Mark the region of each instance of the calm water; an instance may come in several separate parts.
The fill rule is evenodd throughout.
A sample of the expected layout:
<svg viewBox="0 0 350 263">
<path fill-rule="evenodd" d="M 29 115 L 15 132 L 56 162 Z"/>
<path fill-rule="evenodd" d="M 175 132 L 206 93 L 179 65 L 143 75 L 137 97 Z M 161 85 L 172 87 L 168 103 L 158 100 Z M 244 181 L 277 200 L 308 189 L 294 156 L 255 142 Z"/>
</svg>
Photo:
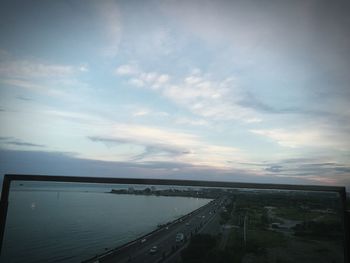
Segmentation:
<svg viewBox="0 0 350 263">
<path fill-rule="evenodd" d="M 89 187 L 85 186 L 75 187 L 58 185 L 46 187 L 37 187 L 27 186 L 11 191 L 10 195 L 7 221 L 1 262 L 78 262 L 137 238 L 155 229 L 158 224 L 166 223 L 192 211 L 209 202 L 211 200 L 180 197 L 167 197 L 123 195 L 104 193 L 111 190 L 110 186 Z"/>
</svg>

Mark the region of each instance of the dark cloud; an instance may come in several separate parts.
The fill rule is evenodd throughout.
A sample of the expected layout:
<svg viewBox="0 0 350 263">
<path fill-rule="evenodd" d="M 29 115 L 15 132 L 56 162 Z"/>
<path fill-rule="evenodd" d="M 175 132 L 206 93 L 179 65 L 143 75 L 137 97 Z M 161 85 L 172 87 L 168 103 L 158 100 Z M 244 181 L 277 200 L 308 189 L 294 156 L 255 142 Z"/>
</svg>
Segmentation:
<svg viewBox="0 0 350 263">
<path fill-rule="evenodd" d="M 320 118 L 327 119 L 328 123 L 330 120 L 333 122 L 343 123 L 348 120 L 348 116 L 343 116 L 339 113 L 334 113 L 324 110 L 311 108 L 306 105 L 295 107 L 286 107 L 280 108 L 274 107 L 266 103 L 255 95 L 250 92 L 245 92 L 242 99 L 237 102 L 241 107 L 249 108 L 261 113 L 272 114 L 297 114 L 302 115 L 306 117 L 313 118 Z"/>
<path fill-rule="evenodd" d="M 331 162 L 326 162 L 322 163 L 314 163 L 300 164 L 301 167 L 334 167 L 338 165 L 337 163 Z"/>
<path fill-rule="evenodd" d="M 289 159 L 284 159 L 280 161 L 281 163 L 288 164 L 298 164 L 309 163 L 313 163 L 318 161 L 318 159 L 314 158 L 287 158 Z"/>
<path fill-rule="evenodd" d="M 143 162 L 145 163 L 129 162 L 105 161 L 79 158 L 76 154 L 64 152 L 34 151 L 24 151 L 0 149 L 0 174 L 7 174 L 11 173 L 18 174 L 37 174 L 56 175 L 79 176 L 112 177 L 146 178 L 173 179 L 204 180 L 229 181 L 256 182 L 256 176 L 245 171 L 241 170 L 221 171 L 223 170 L 204 166 L 194 166 L 190 164 L 175 162 Z"/>
<path fill-rule="evenodd" d="M 267 168 L 264 169 L 269 172 L 278 173 L 282 171 L 283 166 L 278 165 L 275 165 L 271 166 Z"/>
<path fill-rule="evenodd" d="M 303 179 L 307 180 L 311 183 L 329 184 L 331 182 L 336 185 L 344 185 L 349 188 L 350 184 L 350 180 L 349 175 L 350 171 L 350 167 L 346 165 L 341 163 L 329 162 L 321 162 L 317 159 L 305 158 L 298 158 L 292 159 L 283 160 L 278 163 L 276 163 L 265 169 L 265 171 L 277 173 L 275 174 L 282 177 L 293 177 L 297 179 Z"/>
<path fill-rule="evenodd" d="M 350 174 L 350 167 L 336 167 L 335 169 L 337 172 L 348 173 Z"/>
<path fill-rule="evenodd" d="M 266 167 L 268 165 L 270 165 L 269 162 L 262 162 L 258 163 L 254 162 L 238 162 L 238 164 L 249 166 Z M 228 163 L 233 163 L 230 161 L 228 161 Z"/>
<path fill-rule="evenodd" d="M 316 158 L 292 158 L 282 160 L 272 163 L 267 161 L 259 163 L 239 163 L 247 166 L 260 167 L 264 171 L 275 174 L 279 176 L 286 177 L 303 178 L 312 177 L 329 178 L 338 181 L 339 175 L 350 172 L 345 165 L 333 162 L 320 162 L 320 160 Z"/>
<path fill-rule="evenodd" d="M 20 146 L 38 147 L 45 147 L 45 145 L 30 143 L 26 142 L 14 141 L 10 141 L 6 142 L 6 144 Z"/>
<path fill-rule="evenodd" d="M 141 160 L 149 156 L 160 155 L 173 156 L 177 156 L 181 155 L 188 154 L 191 152 L 187 150 L 182 148 L 170 145 L 145 143 L 137 141 L 134 141 L 130 139 L 118 138 L 114 138 L 95 136 L 89 136 L 88 139 L 94 142 L 101 142 L 106 144 L 106 146 L 112 146 L 118 144 L 131 144 L 138 145 L 142 147 L 144 147 L 144 152 L 135 156 L 134 155 L 133 161 Z"/>
<path fill-rule="evenodd" d="M 18 95 L 20 96 L 16 96 L 16 99 L 24 101 L 33 101 L 33 99 L 26 97 L 22 96 Z"/>
<path fill-rule="evenodd" d="M 184 151 L 175 147 L 174 148 L 167 146 L 158 145 L 154 145 L 152 146 L 146 146 L 144 152 L 134 157 L 133 160 L 141 160 L 149 156 L 160 155 L 173 156 L 177 156 L 190 153 L 190 151 Z"/>
<path fill-rule="evenodd" d="M 5 144 L 19 146 L 37 147 L 45 147 L 45 145 L 32 143 L 28 142 L 25 142 L 16 138 L 10 137 L 0 137 L 0 141 L 1 141 Z"/>
<path fill-rule="evenodd" d="M 279 173 L 277 177 L 275 174 L 267 174 L 263 176 L 258 176 L 242 169 L 235 169 L 225 170 L 204 166 L 197 166 L 185 163 L 177 162 L 121 162 L 105 161 L 79 158 L 78 154 L 68 152 L 30 151 L 10 150 L 0 148 L 0 175 L 9 174 L 32 174 L 78 176 L 109 177 L 114 177 L 168 179 L 178 179 L 197 180 L 220 181 L 286 184 L 310 184 L 309 176 L 315 176 L 314 172 L 307 172 Z M 344 184 L 349 187 L 350 183 L 347 178 L 343 178 Z"/>
<path fill-rule="evenodd" d="M 121 144 L 130 143 L 130 140 L 123 139 L 119 138 L 112 138 L 96 136 L 88 136 L 87 138 L 91 141 L 95 142 L 99 142 L 103 143 L 107 146 L 112 146 L 116 144 Z"/>
<path fill-rule="evenodd" d="M 268 161 L 257 163 L 239 163 L 243 165 L 261 168 L 261 171 L 268 172 L 263 176 L 271 175 L 288 180 L 292 183 L 300 184 L 301 181 L 307 184 L 327 184 L 342 185 L 350 188 L 350 179 L 349 175 L 350 171 L 350 167 L 343 163 L 322 161 L 320 158 L 291 158 L 289 159 L 283 159 L 273 163 Z"/>
<path fill-rule="evenodd" d="M 271 167 L 283 168 L 284 173 L 285 172 L 294 172 L 298 174 L 302 174 L 306 173 L 307 174 L 311 173 L 315 175 L 319 175 L 323 174 L 328 173 L 331 171 L 335 171 L 336 168 L 340 166 L 342 167 L 343 165 L 333 162 L 320 162 L 320 160 L 311 158 L 296 158 L 294 159 L 288 159 L 282 160 L 279 162 L 271 165 Z"/>
<path fill-rule="evenodd" d="M 223 52 L 231 66 L 237 64 L 239 69 L 245 68 L 243 61 L 251 59 L 253 66 L 247 66 L 247 80 L 256 78 L 261 81 L 247 84 L 245 88 L 256 91 L 260 96 L 254 97 L 248 95 L 237 102 L 242 106 L 252 108 L 265 113 L 283 114 L 287 113 L 298 114 L 305 114 L 310 117 L 317 116 L 324 116 L 336 112 L 340 114 L 347 111 L 350 94 L 349 84 L 350 80 L 350 1 L 343 0 L 329 1 L 325 0 L 267 1 L 240 1 L 220 0 L 216 1 L 202 0 L 176 1 L 166 1 L 164 11 L 185 29 L 209 42 L 219 43 L 230 47 Z M 222 71 L 229 72 L 233 69 L 220 61 L 214 65 L 222 65 Z M 288 97 L 290 93 L 287 89 L 293 90 L 297 97 Z M 244 79 L 245 69 L 236 74 Z M 231 47 L 235 55 L 226 56 Z M 262 95 L 265 95 L 265 100 L 258 100 Z M 268 99 L 276 97 L 275 101 Z M 349 124 L 349 117 L 345 121 Z"/>
<path fill-rule="evenodd" d="M 259 112 L 271 114 L 298 114 L 316 116 L 323 116 L 331 114 L 331 113 L 323 111 L 311 109 L 312 108 L 308 108 L 304 105 L 302 109 L 300 106 L 296 107 L 276 107 L 269 105 L 271 104 L 266 103 L 251 92 L 245 92 L 242 98 L 237 102 L 240 106 L 253 109 Z"/>
<path fill-rule="evenodd" d="M 3 174 L 8 173 L 22 173 L 27 174 L 31 173 L 36 174 L 47 174 L 51 175 L 55 174 L 62 175 L 93 176 L 116 176 L 129 177 L 146 175 L 150 175 L 151 169 L 145 170 L 140 165 L 124 162 L 111 162 L 78 158 L 76 154 L 61 152 L 35 151 L 24 151 L 0 149 L 0 158 L 2 165 L 0 169 Z"/>
<path fill-rule="evenodd" d="M 251 108 L 257 111 L 260 111 L 268 113 L 281 113 L 281 110 L 276 109 L 269 105 L 265 103 L 261 100 L 256 97 L 256 96 L 249 92 L 246 92 L 242 99 L 239 101 L 238 102 L 239 105 L 247 108 Z"/>
</svg>

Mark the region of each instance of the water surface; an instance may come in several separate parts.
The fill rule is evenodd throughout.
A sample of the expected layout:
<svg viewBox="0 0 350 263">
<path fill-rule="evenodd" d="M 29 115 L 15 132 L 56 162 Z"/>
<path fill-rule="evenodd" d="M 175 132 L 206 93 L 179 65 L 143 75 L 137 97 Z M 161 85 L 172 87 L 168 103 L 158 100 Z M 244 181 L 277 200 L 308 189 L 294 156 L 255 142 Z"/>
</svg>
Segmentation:
<svg viewBox="0 0 350 263">
<path fill-rule="evenodd" d="M 106 193 L 112 189 L 126 186 L 90 185 L 44 184 L 39 187 L 30 183 L 23 185 L 15 185 L 10 193 L 8 214 L 1 260 L 5 262 L 79 262 L 109 249 L 116 247 L 143 235 L 155 229 L 157 225 L 171 221 L 196 209 L 207 203 L 211 200 L 183 197 L 144 196 L 134 195 L 123 195 Z"/>
</svg>

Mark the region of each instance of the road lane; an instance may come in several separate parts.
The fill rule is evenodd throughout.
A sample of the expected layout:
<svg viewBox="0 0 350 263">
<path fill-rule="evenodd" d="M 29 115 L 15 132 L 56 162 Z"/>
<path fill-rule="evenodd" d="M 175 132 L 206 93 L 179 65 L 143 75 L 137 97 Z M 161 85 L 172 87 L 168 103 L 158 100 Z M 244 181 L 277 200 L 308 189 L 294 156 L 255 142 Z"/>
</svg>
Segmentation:
<svg viewBox="0 0 350 263">
<path fill-rule="evenodd" d="M 110 263 L 114 262 L 123 263 L 136 262 L 149 263 L 160 262 L 164 259 L 169 257 L 169 255 L 176 253 L 177 250 L 182 247 L 191 236 L 199 232 L 209 221 L 219 214 L 219 206 L 220 202 L 213 200 L 206 205 L 183 217 L 175 221 L 171 224 L 156 231 L 146 237 L 146 241 L 142 244 L 140 239 L 130 243 L 129 245 L 100 256 L 98 259 L 94 258 L 85 262 L 102 262 Z M 183 233 L 185 238 L 183 242 L 176 242 L 175 239 L 177 233 Z M 158 246 L 158 251 L 153 254 L 148 253 L 153 246 Z"/>
</svg>

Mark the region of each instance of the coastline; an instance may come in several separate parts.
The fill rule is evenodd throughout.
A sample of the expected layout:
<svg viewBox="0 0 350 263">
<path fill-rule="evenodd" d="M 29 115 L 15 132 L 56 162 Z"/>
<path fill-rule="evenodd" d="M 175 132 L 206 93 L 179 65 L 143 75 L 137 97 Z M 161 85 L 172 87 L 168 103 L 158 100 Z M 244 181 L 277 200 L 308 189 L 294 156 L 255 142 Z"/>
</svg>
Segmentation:
<svg viewBox="0 0 350 263">
<path fill-rule="evenodd" d="M 98 260 L 102 259 L 117 253 L 123 250 L 127 249 L 132 246 L 140 243 L 142 239 L 147 239 L 155 234 L 159 233 L 166 229 L 168 227 L 170 227 L 176 225 L 176 224 L 181 222 L 187 218 L 193 216 L 191 215 L 195 214 L 209 206 L 210 206 L 214 199 L 213 199 L 204 205 L 191 212 L 176 219 L 167 223 L 157 227 L 157 228 L 150 232 L 149 232 L 144 235 L 126 243 L 113 249 L 109 250 L 104 253 L 95 256 L 86 260 L 82 261 L 82 263 L 90 263 L 99 262 Z M 131 194 L 129 193 L 122 193 L 125 194 Z M 115 191 L 114 194 L 116 194 Z M 184 196 L 187 197 L 189 196 Z"/>
</svg>

